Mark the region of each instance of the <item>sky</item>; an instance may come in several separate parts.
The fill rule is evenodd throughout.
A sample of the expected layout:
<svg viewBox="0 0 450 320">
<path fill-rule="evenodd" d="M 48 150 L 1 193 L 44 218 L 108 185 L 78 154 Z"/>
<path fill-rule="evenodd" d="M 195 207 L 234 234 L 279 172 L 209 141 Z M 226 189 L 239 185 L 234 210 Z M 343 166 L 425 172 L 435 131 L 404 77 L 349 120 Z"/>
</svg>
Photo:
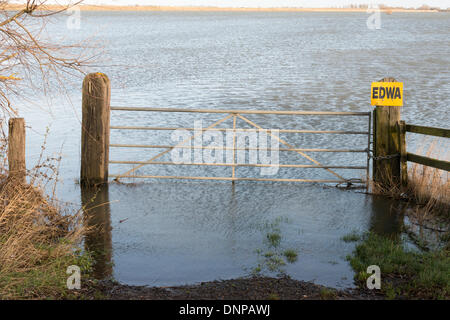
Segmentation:
<svg viewBox="0 0 450 320">
<path fill-rule="evenodd" d="M 85 0 L 86 4 L 124 5 L 152 5 L 175 6 L 208 6 L 231 7 L 340 7 L 352 4 L 367 4 L 371 3 L 375 4 L 380 3 L 391 6 L 418 7 L 424 4 L 444 8 L 450 7 L 450 0 L 139 0 Z"/>
</svg>

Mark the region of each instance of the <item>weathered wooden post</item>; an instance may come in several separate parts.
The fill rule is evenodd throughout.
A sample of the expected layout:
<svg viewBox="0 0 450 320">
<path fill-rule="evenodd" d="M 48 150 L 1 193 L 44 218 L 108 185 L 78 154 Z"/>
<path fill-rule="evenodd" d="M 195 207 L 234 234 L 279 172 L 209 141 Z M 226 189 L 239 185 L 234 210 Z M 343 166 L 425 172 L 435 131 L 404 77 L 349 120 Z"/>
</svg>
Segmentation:
<svg viewBox="0 0 450 320">
<path fill-rule="evenodd" d="M 408 183 L 407 159 L 406 138 L 406 125 L 405 121 L 401 120 L 398 126 L 399 143 L 400 153 L 400 168 L 401 186 L 406 187 Z"/>
<path fill-rule="evenodd" d="M 109 145 L 110 123 L 110 82 L 107 76 L 101 73 L 93 73 L 86 76 L 83 82 L 82 97 L 82 117 L 81 168 L 80 183 L 83 185 L 96 185 L 106 183 L 108 178 Z"/>
<path fill-rule="evenodd" d="M 9 175 L 10 178 L 21 183 L 26 183 L 26 172 L 25 149 L 25 122 L 23 118 L 11 118 L 9 121 L 8 146 L 8 153 Z"/>
<path fill-rule="evenodd" d="M 400 150 L 398 124 L 401 117 L 401 106 L 381 106 L 377 105 L 374 111 L 374 146 L 373 177 L 374 181 L 388 187 L 394 184 L 400 183 L 401 176 L 400 167 Z M 382 82 L 396 82 L 395 78 L 385 78 L 379 81 Z"/>
<path fill-rule="evenodd" d="M 86 250 L 92 254 L 94 259 L 93 272 L 96 279 L 103 279 L 112 275 L 112 266 L 111 262 L 112 256 L 111 223 L 109 193 L 107 184 L 98 187 L 92 186 L 83 186 L 81 189 L 81 197 L 84 222 L 87 232 L 84 243 Z"/>
</svg>

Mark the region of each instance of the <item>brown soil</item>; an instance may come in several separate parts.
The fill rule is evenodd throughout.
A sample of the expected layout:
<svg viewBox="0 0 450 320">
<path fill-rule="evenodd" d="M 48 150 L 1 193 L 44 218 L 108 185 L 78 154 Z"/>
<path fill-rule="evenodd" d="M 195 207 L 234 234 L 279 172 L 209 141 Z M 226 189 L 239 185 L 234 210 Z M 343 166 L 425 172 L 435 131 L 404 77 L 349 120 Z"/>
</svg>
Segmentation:
<svg viewBox="0 0 450 320">
<path fill-rule="evenodd" d="M 252 278 L 243 278 L 230 280 L 206 282 L 194 285 L 167 287 L 156 287 L 134 286 L 123 285 L 112 281 L 103 281 L 95 284 L 92 282 L 90 288 L 83 294 L 94 299 L 101 297 L 110 300 L 229 300 L 366 300 L 383 299 L 383 296 L 377 294 L 372 292 L 364 292 L 358 289 L 339 290 L 328 288 L 309 282 L 305 282 L 292 279 L 288 277 L 277 278 L 261 277 L 254 277 Z"/>
</svg>

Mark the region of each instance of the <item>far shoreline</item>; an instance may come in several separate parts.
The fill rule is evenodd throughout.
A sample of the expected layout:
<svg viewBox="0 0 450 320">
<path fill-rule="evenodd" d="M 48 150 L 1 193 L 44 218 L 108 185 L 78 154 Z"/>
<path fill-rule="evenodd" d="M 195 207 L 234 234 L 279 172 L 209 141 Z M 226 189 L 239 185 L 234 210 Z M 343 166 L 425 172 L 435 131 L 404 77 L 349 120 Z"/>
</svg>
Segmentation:
<svg viewBox="0 0 450 320">
<path fill-rule="evenodd" d="M 99 5 L 79 5 L 75 6 L 82 11 L 132 11 L 136 12 L 147 11 L 188 12 L 333 12 L 340 13 L 362 12 L 367 13 L 368 9 L 364 8 L 306 8 L 284 7 L 265 8 L 229 7 L 196 6 L 143 6 L 137 5 L 133 6 Z M 424 13 L 449 12 L 449 9 L 437 9 L 433 8 L 427 9 L 388 8 L 384 8 L 379 10 L 384 13 Z M 58 5 L 45 5 L 40 8 L 41 11 L 57 11 L 64 10 L 66 7 Z M 24 5 L 16 4 L 10 4 L 4 7 L 5 9 L 11 11 L 24 9 Z"/>
</svg>

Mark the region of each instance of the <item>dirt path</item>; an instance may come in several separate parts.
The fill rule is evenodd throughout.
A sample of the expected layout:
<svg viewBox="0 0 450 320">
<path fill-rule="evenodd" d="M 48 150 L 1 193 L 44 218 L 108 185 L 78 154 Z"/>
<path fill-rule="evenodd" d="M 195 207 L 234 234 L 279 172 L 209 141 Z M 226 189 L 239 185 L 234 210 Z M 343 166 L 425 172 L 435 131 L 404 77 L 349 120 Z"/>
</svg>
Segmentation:
<svg viewBox="0 0 450 320">
<path fill-rule="evenodd" d="M 111 281 L 105 281 L 94 285 L 87 294 L 87 296 L 94 296 L 93 292 L 100 292 L 105 299 L 118 300 L 177 300 L 181 299 L 192 300 L 280 300 L 316 300 L 320 299 L 333 300 L 364 300 L 383 299 L 383 297 L 370 292 L 363 292 L 357 289 L 350 289 L 342 291 L 324 287 L 313 283 L 295 280 L 288 277 L 277 278 L 259 277 L 243 278 L 230 280 L 206 282 L 195 285 L 171 287 L 151 287 L 122 285 Z"/>
</svg>

